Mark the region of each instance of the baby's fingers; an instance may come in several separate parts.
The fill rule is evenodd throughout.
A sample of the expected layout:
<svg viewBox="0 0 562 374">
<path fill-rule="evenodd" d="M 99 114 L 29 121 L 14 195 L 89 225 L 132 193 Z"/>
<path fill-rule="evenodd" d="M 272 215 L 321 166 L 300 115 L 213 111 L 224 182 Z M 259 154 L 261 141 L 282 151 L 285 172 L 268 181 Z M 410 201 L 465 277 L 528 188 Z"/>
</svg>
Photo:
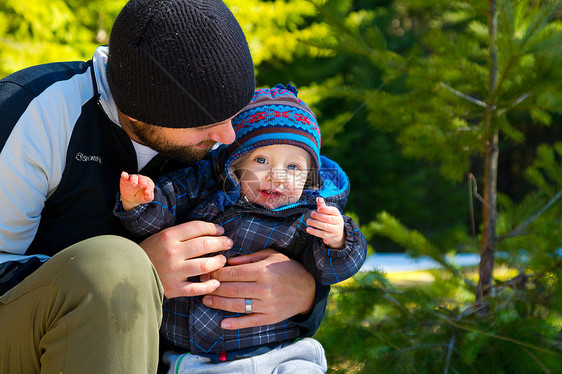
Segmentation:
<svg viewBox="0 0 562 374">
<path fill-rule="evenodd" d="M 120 185 L 122 189 L 124 188 L 129 189 L 133 189 L 138 187 L 138 176 L 133 174 L 133 175 L 129 174 L 125 172 L 122 172 L 120 181 Z"/>
<path fill-rule="evenodd" d="M 325 223 L 335 225 L 340 223 L 341 217 L 338 210 L 337 215 L 333 214 L 329 214 L 318 212 L 311 212 L 311 216 L 312 220 L 316 220 Z M 336 210 L 337 212 L 337 207 Z"/>
<path fill-rule="evenodd" d="M 310 226 L 306 228 L 306 232 L 312 235 L 322 239 L 326 239 L 330 235 L 328 232 L 321 230 L 318 229 L 311 226 Z"/>
<path fill-rule="evenodd" d="M 138 176 L 134 174 L 128 174 L 127 172 L 123 171 L 121 174 L 121 178 L 120 183 L 131 186 L 137 186 L 138 182 Z"/>
<path fill-rule="evenodd" d="M 317 199 L 316 200 L 318 209 L 321 209 L 322 207 L 326 207 L 326 205 L 325 200 L 321 197 L 317 197 Z"/>
<path fill-rule="evenodd" d="M 154 194 L 153 189 L 145 189 L 144 192 L 144 202 L 146 203 L 150 202 L 154 200 Z"/>
<path fill-rule="evenodd" d="M 316 228 L 316 229 L 328 232 L 333 232 L 337 230 L 337 225 L 335 225 L 329 222 L 313 219 L 309 219 L 305 222 L 309 227 Z"/>
<path fill-rule="evenodd" d="M 341 215 L 339 211 L 339 209 L 334 206 L 327 206 L 323 198 L 319 197 L 317 199 L 317 210 L 319 213 L 323 213 L 325 214 L 338 216 Z"/>
<path fill-rule="evenodd" d="M 138 175 L 134 174 L 132 175 L 130 175 L 129 178 L 128 182 L 131 186 L 135 186 L 135 187 L 139 185 L 139 179 Z"/>
</svg>

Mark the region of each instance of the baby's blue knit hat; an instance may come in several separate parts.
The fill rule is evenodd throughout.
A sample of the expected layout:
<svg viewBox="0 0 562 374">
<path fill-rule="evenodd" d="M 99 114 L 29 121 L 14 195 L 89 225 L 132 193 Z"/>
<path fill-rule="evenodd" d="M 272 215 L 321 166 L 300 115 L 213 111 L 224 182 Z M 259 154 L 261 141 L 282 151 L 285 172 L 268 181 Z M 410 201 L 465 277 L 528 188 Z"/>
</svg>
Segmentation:
<svg viewBox="0 0 562 374">
<path fill-rule="evenodd" d="M 257 89 L 254 93 L 252 100 L 232 121 L 236 134 L 236 141 L 227 148 L 227 157 L 230 163 L 253 149 L 270 145 L 279 144 L 293 145 L 302 148 L 310 154 L 314 170 L 320 170 L 320 155 L 321 135 L 317 120 L 311 109 L 301 100 L 297 96 L 297 89 L 290 84 L 286 86 L 279 84 L 272 88 Z"/>
</svg>

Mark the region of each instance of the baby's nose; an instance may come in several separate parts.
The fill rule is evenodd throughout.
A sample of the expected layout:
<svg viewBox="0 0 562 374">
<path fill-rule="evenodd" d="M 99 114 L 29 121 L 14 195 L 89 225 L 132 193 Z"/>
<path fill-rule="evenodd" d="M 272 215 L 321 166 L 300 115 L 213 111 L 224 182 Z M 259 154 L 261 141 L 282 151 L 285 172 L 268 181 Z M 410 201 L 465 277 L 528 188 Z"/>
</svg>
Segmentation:
<svg viewBox="0 0 562 374">
<path fill-rule="evenodd" d="M 279 183 L 283 183 L 287 181 L 287 173 L 283 170 L 276 169 L 272 169 L 270 172 L 271 177 L 272 181 Z"/>
</svg>

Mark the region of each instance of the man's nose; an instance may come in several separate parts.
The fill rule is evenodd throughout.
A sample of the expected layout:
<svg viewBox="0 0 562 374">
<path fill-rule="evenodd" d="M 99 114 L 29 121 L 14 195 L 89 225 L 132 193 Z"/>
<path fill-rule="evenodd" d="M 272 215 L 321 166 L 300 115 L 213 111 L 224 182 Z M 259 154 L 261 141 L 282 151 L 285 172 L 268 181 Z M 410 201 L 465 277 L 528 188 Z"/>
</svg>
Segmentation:
<svg viewBox="0 0 562 374">
<path fill-rule="evenodd" d="M 224 144 L 229 144 L 233 143 L 236 137 L 232 123 L 231 119 L 229 119 L 222 124 L 214 127 L 213 127 L 209 133 L 209 138 L 216 142 Z"/>
</svg>

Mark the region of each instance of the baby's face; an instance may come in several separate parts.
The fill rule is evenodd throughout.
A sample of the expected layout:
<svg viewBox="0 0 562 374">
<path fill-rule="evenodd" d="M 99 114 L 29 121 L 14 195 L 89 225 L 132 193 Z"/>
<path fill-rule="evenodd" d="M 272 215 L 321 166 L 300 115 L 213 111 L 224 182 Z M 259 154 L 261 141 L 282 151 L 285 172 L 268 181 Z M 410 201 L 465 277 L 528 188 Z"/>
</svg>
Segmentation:
<svg viewBox="0 0 562 374">
<path fill-rule="evenodd" d="M 270 209 L 274 209 L 295 202 L 299 200 L 306 182 L 311 162 L 310 156 L 304 149 L 290 145 L 280 144 L 263 147 L 256 149 L 243 161 L 239 164 L 236 170 L 240 179 L 241 193 L 245 195 L 250 202 L 255 203 Z"/>
</svg>

